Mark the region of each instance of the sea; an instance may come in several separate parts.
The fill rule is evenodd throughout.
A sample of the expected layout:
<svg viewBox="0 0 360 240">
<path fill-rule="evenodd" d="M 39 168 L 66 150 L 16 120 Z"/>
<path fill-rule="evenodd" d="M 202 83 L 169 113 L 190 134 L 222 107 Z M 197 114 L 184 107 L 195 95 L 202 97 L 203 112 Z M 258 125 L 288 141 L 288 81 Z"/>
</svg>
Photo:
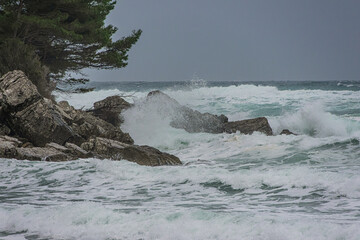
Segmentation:
<svg viewBox="0 0 360 240">
<path fill-rule="evenodd" d="M 222 81 L 212 82 L 201 79 L 180 82 L 91 82 L 86 86 L 97 88 L 93 91 L 84 94 L 56 92 L 55 96 L 58 101 L 66 100 L 77 109 L 90 109 L 94 103 L 108 96 L 120 95 L 135 106 L 121 114 L 124 119 L 121 129 L 131 135 L 136 144 L 151 146 L 179 157 L 184 164 L 180 166 L 167 166 L 155 167 L 141 166 L 125 160 L 117 161 L 92 158 L 66 162 L 21 161 L 10 159 L 0 159 L 0 240 L 43 240 L 47 239 L 76 240 L 164 239 L 185 240 L 195 239 L 306 240 L 360 240 L 360 81 L 306 81 L 226 82 Z M 258 132 L 248 135 L 237 133 L 229 134 L 189 133 L 182 129 L 171 128 L 168 114 L 157 110 L 167 103 L 145 104 L 146 95 L 152 90 L 161 90 L 181 104 L 203 113 L 224 114 L 232 121 L 266 116 L 273 130 L 275 136 L 267 136 Z M 288 129 L 297 135 L 279 135 L 283 129 Z"/>
</svg>

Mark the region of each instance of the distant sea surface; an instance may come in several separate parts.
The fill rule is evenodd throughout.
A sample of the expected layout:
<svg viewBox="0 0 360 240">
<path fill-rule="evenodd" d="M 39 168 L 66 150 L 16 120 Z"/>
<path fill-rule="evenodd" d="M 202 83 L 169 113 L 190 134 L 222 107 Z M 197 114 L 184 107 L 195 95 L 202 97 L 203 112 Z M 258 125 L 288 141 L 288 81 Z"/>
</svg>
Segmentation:
<svg viewBox="0 0 360 240">
<path fill-rule="evenodd" d="M 152 146 L 177 156 L 182 160 L 184 166 L 145 167 L 126 161 L 101 160 L 93 158 L 61 163 L 23 161 L 0 159 L 0 239 L 42 240 L 47 239 L 77 240 L 158 239 L 227 239 L 276 240 L 360 240 L 360 82 L 352 81 L 308 82 L 209 82 L 197 79 L 186 82 L 91 82 L 87 87 L 96 87 L 95 91 L 83 94 L 56 93 L 57 101 L 66 100 L 77 108 L 91 108 L 94 102 L 112 95 L 120 95 L 136 106 L 123 113 L 124 121 L 121 127 L 123 131 L 130 133 L 136 144 Z M 182 104 L 198 111 L 226 115 L 232 121 L 263 116 L 267 117 L 275 135 L 270 137 L 260 133 L 245 135 L 240 133 L 226 134 L 191 133 L 170 127 L 168 115 L 158 115 L 158 107 L 142 104 L 148 92 L 159 89 Z M 278 135 L 284 129 L 288 129 L 298 135 Z"/>
</svg>

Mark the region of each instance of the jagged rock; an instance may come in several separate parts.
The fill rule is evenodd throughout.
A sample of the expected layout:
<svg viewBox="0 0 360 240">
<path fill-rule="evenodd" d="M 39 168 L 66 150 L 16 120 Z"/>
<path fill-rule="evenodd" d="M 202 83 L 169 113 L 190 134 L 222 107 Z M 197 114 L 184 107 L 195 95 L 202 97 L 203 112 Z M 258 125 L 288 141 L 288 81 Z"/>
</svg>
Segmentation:
<svg viewBox="0 0 360 240">
<path fill-rule="evenodd" d="M 174 99 L 165 94 L 158 90 L 149 93 L 147 97 L 147 102 L 153 102 L 156 104 L 160 102 L 164 104 L 157 104 L 162 107 L 159 111 L 171 116 L 171 120 L 170 125 L 175 128 L 180 128 L 185 130 L 190 133 L 197 132 L 219 133 L 223 132 L 223 124 L 227 122 L 228 118 L 224 115 L 220 115 L 220 116 L 208 113 L 200 113 L 200 112 L 181 105 Z"/>
<path fill-rule="evenodd" d="M 86 158 L 93 157 L 93 154 L 90 152 L 85 151 L 85 150 L 78 146 L 72 143 L 66 143 L 65 146 L 70 152 L 73 156 L 77 156 L 79 158 Z"/>
<path fill-rule="evenodd" d="M 120 128 L 116 127 L 109 123 L 99 118 L 94 116 L 90 113 L 85 112 L 80 110 L 77 110 L 71 106 L 65 101 L 63 101 L 58 103 L 58 106 L 67 114 L 66 118 L 70 121 L 70 125 L 74 131 L 78 134 L 83 138 L 87 140 L 91 137 L 100 137 L 112 139 L 130 144 L 133 144 L 133 140 L 128 133 L 122 132 Z"/>
<path fill-rule="evenodd" d="M 123 110 L 127 109 L 132 105 L 119 96 L 112 96 L 105 98 L 106 99 L 94 103 L 93 111 L 92 109 L 91 111 L 94 116 L 98 117 L 111 124 L 117 127 L 119 127 L 122 122 L 123 124 L 123 120 L 120 115 Z"/>
<path fill-rule="evenodd" d="M 68 125 L 62 118 L 59 112 L 55 110 L 53 103 L 47 99 L 43 99 L 27 107 L 21 111 L 10 114 L 9 120 L 18 135 L 28 138 L 34 145 L 39 146 L 43 146 L 49 142 L 55 142 L 62 145 L 67 141 L 73 138 L 77 138 L 77 135 Z"/>
<path fill-rule="evenodd" d="M 281 135 L 298 135 L 294 133 L 287 129 L 283 129 L 280 134 Z"/>
<path fill-rule="evenodd" d="M 0 78 L 0 90 L 2 97 L 3 114 L 9 127 L 13 130 L 15 134 L 28 139 L 36 146 L 43 146 L 49 142 L 55 142 L 62 145 L 67 141 L 80 137 L 69 127 L 55 107 L 51 100 L 42 98 L 35 87 L 22 71 L 12 71 Z"/>
<path fill-rule="evenodd" d="M 4 75 L 0 79 L 0 89 L 3 96 L 3 101 L 7 108 L 10 108 L 9 111 L 13 112 L 21 110 L 34 103 L 42 99 L 42 98 L 38 91 L 36 87 L 26 76 L 22 71 L 15 70 Z"/>
<path fill-rule="evenodd" d="M 109 158 L 115 160 L 122 160 L 122 159 L 137 163 L 141 165 L 153 166 L 168 165 L 182 165 L 181 161 L 177 157 L 167 153 L 162 152 L 154 148 L 147 146 L 142 146 L 132 145 L 104 138 L 97 137 L 91 139 L 87 142 L 83 143 L 81 146 L 84 150 L 89 151 L 95 152 L 99 158 Z"/>
<path fill-rule="evenodd" d="M 239 121 L 229 122 L 224 124 L 224 131 L 228 133 L 234 133 L 238 131 L 244 134 L 251 134 L 255 131 L 261 132 L 266 134 L 267 135 L 273 135 L 272 130 L 269 124 L 267 119 L 264 117 L 259 117 L 259 118 L 243 120 Z"/>
</svg>

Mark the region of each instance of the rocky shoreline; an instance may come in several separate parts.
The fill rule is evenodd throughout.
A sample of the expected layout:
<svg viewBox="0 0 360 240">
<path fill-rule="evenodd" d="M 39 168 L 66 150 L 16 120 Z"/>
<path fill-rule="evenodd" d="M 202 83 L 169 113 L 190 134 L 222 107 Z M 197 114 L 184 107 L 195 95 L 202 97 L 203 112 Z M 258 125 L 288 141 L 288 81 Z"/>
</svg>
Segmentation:
<svg viewBox="0 0 360 240">
<path fill-rule="evenodd" d="M 41 96 L 35 87 L 22 71 L 12 71 L 0 77 L 0 157 L 22 160 L 49 161 L 65 161 L 95 157 L 100 159 L 127 160 L 142 165 L 152 166 L 169 165 L 182 165 L 180 159 L 173 155 L 162 152 L 152 147 L 135 145 L 130 135 L 121 131 L 120 126 L 123 121 L 120 114 L 123 110 L 134 107 L 119 96 L 112 96 L 95 103 L 93 109 L 85 111 L 75 109 L 65 101 L 57 103 Z M 229 122 L 226 116 L 199 112 L 181 105 L 175 100 L 160 91 L 153 91 L 148 94 L 147 101 L 152 102 L 162 101 L 166 103 L 165 112 L 171 116 L 171 127 L 181 128 L 189 132 L 197 132 L 220 133 L 224 132 L 231 133 L 238 131 L 245 134 L 252 134 L 255 130 L 268 135 L 273 135 L 272 130 L 266 118 L 259 118 L 233 122 Z"/>
</svg>

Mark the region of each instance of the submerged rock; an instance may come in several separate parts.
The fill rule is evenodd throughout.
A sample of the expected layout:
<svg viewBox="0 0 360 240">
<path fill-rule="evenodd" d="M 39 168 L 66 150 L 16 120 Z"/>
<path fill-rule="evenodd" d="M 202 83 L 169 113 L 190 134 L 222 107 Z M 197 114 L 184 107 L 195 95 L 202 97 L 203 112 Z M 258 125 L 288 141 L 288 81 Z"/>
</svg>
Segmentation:
<svg viewBox="0 0 360 240">
<path fill-rule="evenodd" d="M 238 131 L 244 134 L 251 134 L 255 131 L 261 132 L 266 134 L 270 136 L 274 134 L 273 133 L 268 121 L 265 117 L 259 117 L 259 118 L 243 120 L 239 121 L 229 122 L 225 124 L 224 125 L 224 131 L 228 133 L 234 133 Z"/>
<path fill-rule="evenodd" d="M 150 166 L 173 165 L 182 165 L 181 161 L 176 156 L 166 153 L 160 151 L 152 147 L 146 146 L 131 145 L 113 140 L 98 137 L 90 139 L 88 142 L 83 143 L 81 146 L 84 150 L 88 151 L 95 152 L 99 158 L 107 158 L 115 160 L 127 160 L 142 165 Z"/>
<path fill-rule="evenodd" d="M 294 133 L 287 129 L 283 129 L 280 134 L 281 135 L 298 135 Z"/>
</svg>

